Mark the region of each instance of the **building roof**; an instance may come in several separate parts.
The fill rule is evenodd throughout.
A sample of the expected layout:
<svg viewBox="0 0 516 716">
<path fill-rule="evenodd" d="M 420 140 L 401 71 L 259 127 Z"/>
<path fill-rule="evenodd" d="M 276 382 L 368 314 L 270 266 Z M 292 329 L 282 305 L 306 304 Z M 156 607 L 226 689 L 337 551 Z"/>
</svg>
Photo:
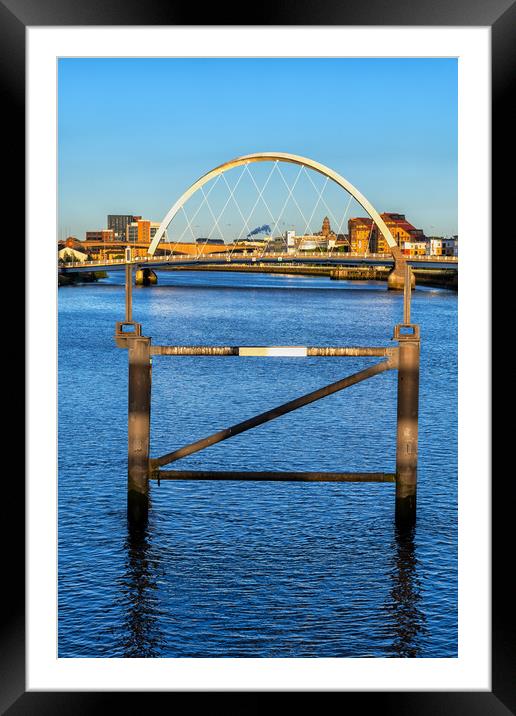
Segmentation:
<svg viewBox="0 0 516 716">
<path fill-rule="evenodd" d="M 394 223 L 402 229 L 410 233 L 414 231 L 421 232 L 422 230 L 415 227 L 409 222 L 405 218 L 404 214 L 390 213 L 386 212 L 380 215 L 386 221 L 390 221 Z"/>
<path fill-rule="evenodd" d="M 67 256 L 71 256 L 78 261 L 84 261 L 88 258 L 88 254 L 73 249 L 68 247 L 63 249 L 58 252 L 58 257 L 63 259 Z"/>
<path fill-rule="evenodd" d="M 368 224 L 370 224 L 374 221 L 369 217 L 354 217 L 349 219 L 349 222 L 358 221 Z"/>
</svg>

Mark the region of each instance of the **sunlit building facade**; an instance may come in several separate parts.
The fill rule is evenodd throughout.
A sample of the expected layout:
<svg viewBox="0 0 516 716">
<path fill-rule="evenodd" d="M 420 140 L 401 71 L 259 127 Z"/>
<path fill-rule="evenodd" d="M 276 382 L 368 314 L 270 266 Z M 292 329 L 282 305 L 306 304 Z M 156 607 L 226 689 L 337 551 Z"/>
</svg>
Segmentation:
<svg viewBox="0 0 516 716">
<path fill-rule="evenodd" d="M 142 218 L 141 216 L 127 215 L 107 215 L 107 228 L 113 230 L 114 234 L 115 240 L 120 241 L 127 241 L 127 226 L 137 221 Z"/>
<path fill-rule="evenodd" d="M 360 254 L 371 253 L 390 253 L 390 249 L 385 238 L 371 218 L 367 217 L 355 217 L 348 220 L 348 228 L 350 248 L 352 252 Z M 426 239 L 423 231 L 415 227 L 407 221 L 404 214 L 387 212 L 380 215 L 400 249 L 405 243 L 416 244 L 424 243 Z"/>
</svg>

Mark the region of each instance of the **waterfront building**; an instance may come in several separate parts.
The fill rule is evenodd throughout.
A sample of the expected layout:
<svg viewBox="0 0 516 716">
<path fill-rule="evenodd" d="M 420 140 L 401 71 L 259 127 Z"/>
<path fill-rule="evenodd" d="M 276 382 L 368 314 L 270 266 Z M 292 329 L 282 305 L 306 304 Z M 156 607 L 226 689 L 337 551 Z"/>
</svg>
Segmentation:
<svg viewBox="0 0 516 716">
<path fill-rule="evenodd" d="M 340 233 L 337 236 L 335 244 L 335 249 L 341 251 L 348 252 L 351 250 L 350 245 L 349 235 Z"/>
<path fill-rule="evenodd" d="M 288 230 L 281 239 L 284 243 L 284 247 L 288 252 L 301 251 L 312 251 L 319 250 L 326 251 L 336 246 L 337 240 L 337 236 L 331 228 L 329 217 L 325 216 L 322 223 L 321 231 L 313 234 L 296 235 L 294 231 Z"/>
<path fill-rule="evenodd" d="M 119 243 L 115 241 L 114 229 L 101 229 L 93 231 L 87 231 L 85 235 L 85 241 L 81 243 L 84 249 L 88 251 L 94 259 L 122 258 L 122 250 Z"/>
<path fill-rule="evenodd" d="M 329 247 L 328 239 L 317 234 L 307 234 L 296 238 L 296 249 L 299 251 L 327 251 Z"/>
<path fill-rule="evenodd" d="M 321 231 L 321 235 L 328 238 L 329 236 L 333 234 L 331 228 L 329 219 L 326 215 L 323 220 Z"/>
<path fill-rule="evenodd" d="M 63 241 L 58 241 L 58 250 L 65 248 L 69 248 L 79 250 L 81 250 L 82 246 L 82 242 L 77 239 L 77 238 L 73 236 L 69 236 Z"/>
<path fill-rule="evenodd" d="M 285 236 L 280 236 L 272 238 L 269 237 L 265 246 L 265 250 L 268 252 L 283 253 L 287 252 L 287 245 Z"/>
<path fill-rule="evenodd" d="M 125 238 L 127 243 L 138 243 L 146 239 L 150 242 L 150 222 L 148 221 L 139 220 L 130 222 L 126 225 Z"/>
<path fill-rule="evenodd" d="M 251 239 L 245 238 L 238 240 L 230 244 L 232 247 L 231 252 L 235 251 L 237 253 L 251 253 L 254 251 L 260 250 L 263 251 L 267 245 L 265 239 L 252 237 Z"/>
<path fill-rule="evenodd" d="M 133 254 L 137 256 L 146 255 L 148 247 L 159 228 L 160 222 L 153 222 L 149 220 L 144 220 L 139 217 L 138 220 L 127 225 L 126 230 L 126 242 L 141 245 L 133 248 Z M 167 229 L 163 236 L 163 241 L 168 241 Z"/>
<path fill-rule="evenodd" d="M 159 228 L 160 224 L 159 222 L 153 222 L 149 220 L 144 220 L 140 218 L 138 220 L 127 224 L 125 234 L 127 243 L 144 243 L 149 244 Z M 164 239 L 165 241 L 167 232 L 165 231 Z"/>
<path fill-rule="evenodd" d="M 348 220 L 349 243 L 352 252 L 361 254 L 370 253 L 389 253 L 390 249 L 383 235 L 370 217 L 355 217 Z M 423 231 L 417 228 L 407 221 L 404 214 L 387 212 L 380 215 L 400 249 L 406 243 L 419 243 L 427 241 Z"/>
<path fill-rule="evenodd" d="M 429 237 L 429 255 L 434 256 L 457 256 L 457 241 L 455 237 L 451 238 L 437 237 Z"/>
<path fill-rule="evenodd" d="M 325 216 L 323 220 L 321 231 L 320 230 L 319 235 L 325 238 L 327 242 L 327 248 L 331 248 L 335 247 L 338 238 L 334 231 L 332 230 L 328 216 Z"/>
<path fill-rule="evenodd" d="M 58 252 L 58 261 L 63 263 L 72 262 L 80 262 L 82 263 L 89 259 L 89 256 L 85 253 L 69 247 L 65 247 Z"/>
<path fill-rule="evenodd" d="M 376 228 L 371 218 L 365 217 L 356 217 L 348 219 L 348 231 L 350 251 L 354 253 L 363 254 L 375 251 L 376 243 Z"/>
<path fill-rule="evenodd" d="M 235 240 L 234 244 L 262 244 L 270 240 L 271 237 L 266 235 L 262 236 L 254 235 L 251 237 L 243 237 Z"/>
<path fill-rule="evenodd" d="M 404 241 L 401 246 L 402 254 L 410 256 L 425 256 L 428 252 L 428 242 L 424 241 L 417 242 L 413 241 Z"/>
<path fill-rule="evenodd" d="M 108 229 L 113 230 L 115 239 L 119 241 L 127 241 L 127 225 L 138 221 L 142 216 L 126 215 L 107 215 L 107 225 Z"/>
<path fill-rule="evenodd" d="M 100 229 L 102 230 L 88 231 L 86 233 L 86 241 L 99 242 L 106 243 L 115 241 L 114 231 L 111 229 Z"/>
<path fill-rule="evenodd" d="M 400 249 L 404 242 L 422 242 L 426 240 L 423 230 L 415 227 L 407 221 L 404 214 L 388 212 L 389 213 L 382 213 L 381 217 L 395 240 Z M 382 234 L 376 229 L 377 240 L 376 245 L 376 251 L 379 253 L 385 253 L 389 252 L 389 248 Z"/>
<path fill-rule="evenodd" d="M 295 243 L 295 230 L 287 230 L 285 233 L 286 252 L 291 254 L 296 252 L 296 248 Z"/>
</svg>

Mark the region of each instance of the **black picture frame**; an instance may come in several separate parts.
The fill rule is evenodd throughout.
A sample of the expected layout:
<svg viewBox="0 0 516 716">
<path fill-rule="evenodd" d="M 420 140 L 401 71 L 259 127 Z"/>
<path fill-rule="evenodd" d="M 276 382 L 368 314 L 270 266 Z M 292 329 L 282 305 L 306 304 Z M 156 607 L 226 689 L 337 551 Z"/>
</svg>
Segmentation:
<svg viewBox="0 0 516 716">
<path fill-rule="evenodd" d="M 492 0 L 482 3 L 459 0 L 451 2 L 392 0 L 357 0 L 353 3 L 323 0 L 309 4 L 290 0 L 275 4 L 266 0 L 250 10 L 245 22 L 237 22 L 232 11 L 217 4 L 202 10 L 203 25 L 235 25 L 490 26 L 492 35 L 492 128 L 493 144 L 492 237 L 507 230 L 504 208 L 513 204 L 511 183 L 503 180 L 502 168 L 506 165 L 512 147 L 513 115 L 510 109 L 513 92 L 516 51 L 516 4 L 511 0 Z M 28 26 L 133 25 L 198 25 L 198 9 L 152 0 L 140 3 L 135 0 L 103 0 L 102 4 L 76 0 L 0 0 L 0 68 L 2 93 L 4 100 L 4 149 L 11 159 L 10 166 L 22 169 L 11 179 L 6 204 L 17 217 L 24 217 L 25 95 L 25 31 Z M 379 709 L 385 714 L 433 714 L 505 715 L 516 712 L 515 674 L 512 667 L 516 663 L 514 634 L 515 612 L 507 582 L 515 567 L 510 565 L 515 543 L 513 525 L 508 513 L 514 503 L 513 477 L 492 470 L 492 691 L 413 691 L 391 692 L 338 692 L 344 706 Z M 112 692 L 25 692 L 25 638 L 24 521 L 25 489 L 18 470 L 5 474 L 4 519 L 3 573 L 4 577 L 0 661 L 1 688 L 0 708 L 10 716 L 63 713 L 90 714 L 101 706 L 121 708 L 130 713 L 150 709 L 155 696 L 174 696 L 173 692 L 156 693 Z M 506 427 L 492 433 L 492 455 L 499 454 L 502 445 L 509 445 Z M 500 292 L 493 282 L 492 299 L 495 304 Z M 492 391 L 494 396 L 498 371 L 493 370 Z M 485 281 L 490 261 L 479 272 Z M 491 336 L 481 336 L 481 340 L 491 340 Z"/>
</svg>

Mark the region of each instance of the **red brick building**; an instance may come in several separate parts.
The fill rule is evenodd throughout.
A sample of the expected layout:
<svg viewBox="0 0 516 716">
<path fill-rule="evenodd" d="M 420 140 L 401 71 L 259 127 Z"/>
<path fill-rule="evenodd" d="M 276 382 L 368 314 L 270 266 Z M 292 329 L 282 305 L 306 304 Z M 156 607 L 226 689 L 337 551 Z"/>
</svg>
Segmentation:
<svg viewBox="0 0 516 716">
<path fill-rule="evenodd" d="M 349 240 L 352 253 L 389 253 L 390 249 L 383 235 L 370 217 L 358 217 L 349 219 L 348 224 Z M 387 212 L 380 215 L 392 235 L 398 246 L 402 247 L 405 242 L 420 242 L 425 241 L 424 231 L 415 227 L 407 221 L 404 214 Z"/>
</svg>

